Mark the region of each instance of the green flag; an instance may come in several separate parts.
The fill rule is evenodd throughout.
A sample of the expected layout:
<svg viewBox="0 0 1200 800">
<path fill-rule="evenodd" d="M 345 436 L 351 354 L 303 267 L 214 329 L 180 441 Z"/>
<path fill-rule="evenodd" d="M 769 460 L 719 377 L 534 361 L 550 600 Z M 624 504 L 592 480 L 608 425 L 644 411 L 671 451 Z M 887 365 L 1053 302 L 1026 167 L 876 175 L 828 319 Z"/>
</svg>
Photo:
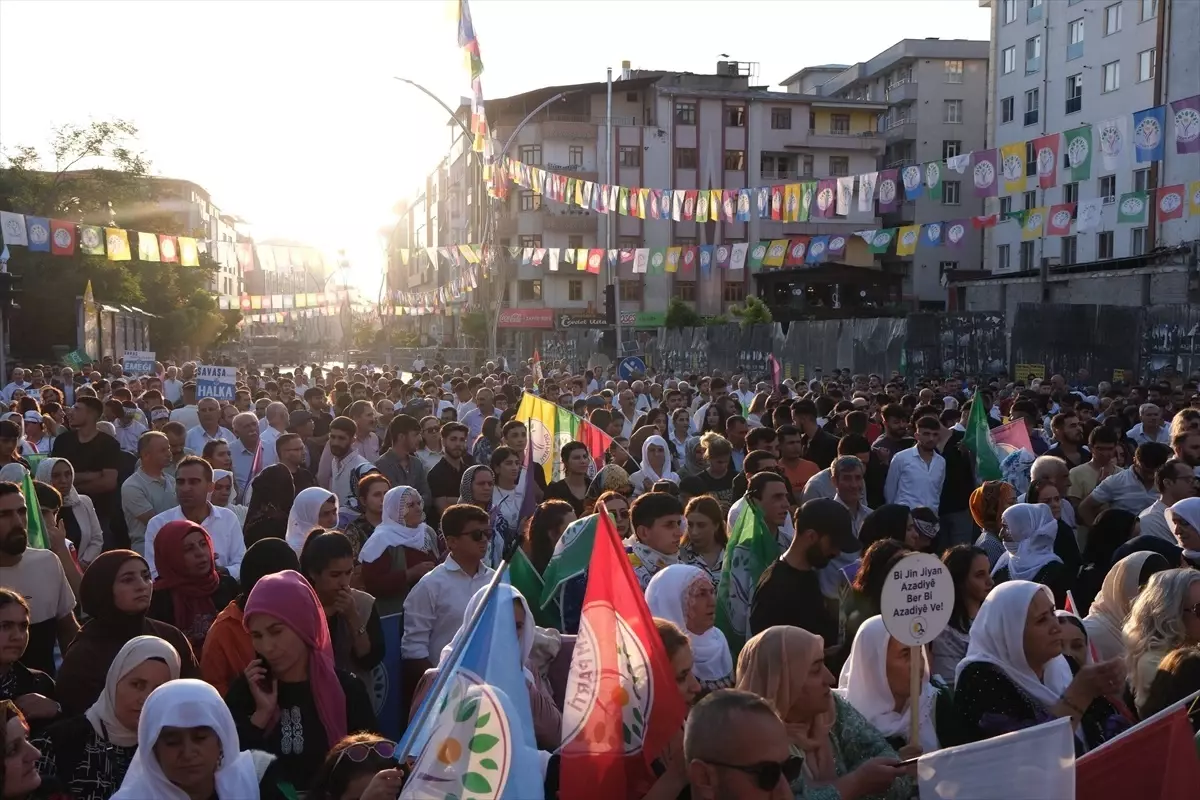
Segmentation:
<svg viewBox="0 0 1200 800">
<path fill-rule="evenodd" d="M 1066 156 L 1066 161 L 1071 173 L 1071 181 L 1089 180 L 1091 176 L 1092 132 L 1091 126 L 1084 126 L 1064 132 L 1064 152 Z"/>
<path fill-rule="evenodd" d="M 543 587 L 538 605 L 543 609 L 549 608 L 560 599 L 562 588 L 569 580 L 585 573 L 589 568 L 598 519 L 598 515 L 591 515 L 580 519 L 568 526 L 555 546 L 554 553 L 542 577 Z"/>
<path fill-rule="evenodd" d="M 762 268 L 762 262 L 766 255 L 769 244 L 767 241 L 760 241 L 750 247 L 747 256 L 747 266 L 752 274 L 760 272 Z"/>
<path fill-rule="evenodd" d="M 886 254 L 891 244 L 895 237 L 896 232 L 895 228 L 875 230 L 869 243 L 869 251 L 873 254 Z"/>
<path fill-rule="evenodd" d="M 46 533 L 45 523 L 42 516 L 32 476 L 27 472 L 23 478 L 21 488 L 27 507 L 27 535 L 29 547 L 49 550 L 50 542 Z"/>
<path fill-rule="evenodd" d="M 649 255 L 649 274 L 656 275 L 661 275 L 665 273 L 666 253 L 665 248 L 651 248 Z"/>
<path fill-rule="evenodd" d="M 1148 192 L 1130 192 L 1121 195 L 1118 202 L 1118 216 L 1117 223 L 1122 224 L 1145 224 L 1147 220 L 1149 204 L 1148 203 Z"/>
<path fill-rule="evenodd" d="M 993 448 L 987 418 L 987 413 L 983 406 L 981 393 L 977 392 L 971 402 L 970 415 L 966 425 L 964 443 L 974 456 L 976 476 L 979 481 L 990 480 L 1000 480 L 1002 476 L 999 460 Z"/>
<path fill-rule="evenodd" d="M 518 547 L 512 556 L 509 567 L 509 578 L 511 583 L 525 598 L 531 607 L 536 624 L 541 627 L 556 628 L 560 625 L 560 614 L 556 603 L 552 601 L 547 609 L 539 605 L 544 588 L 542 577 L 524 553 L 522 548 Z"/>
<path fill-rule="evenodd" d="M 809 221 L 813 200 L 817 190 L 818 184 L 816 181 L 802 182 L 802 194 L 799 218 L 800 223 Z"/>
<path fill-rule="evenodd" d="M 757 507 L 749 501 L 741 513 L 727 543 L 723 569 L 718 591 L 716 615 L 716 625 L 724 634 L 735 662 L 745 642 L 750 636 L 749 620 L 754 590 L 764 570 L 780 556 L 780 545 L 767 528 Z"/>
<path fill-rule="evenodd" d="M 63 357 L 63 361 L 74 370 L 77 371 L 86 363 L 90 363 L 91 359 L 83 350 L 78 349 L 68 353 Z"/>
<path fill-rule="evenodd" d="M 930 198 L 936 202 L 941 202 L 942 198 L 942 162 L 938 161 L 932 161 L 925 164 L 924 179 Z"/>
</svg>

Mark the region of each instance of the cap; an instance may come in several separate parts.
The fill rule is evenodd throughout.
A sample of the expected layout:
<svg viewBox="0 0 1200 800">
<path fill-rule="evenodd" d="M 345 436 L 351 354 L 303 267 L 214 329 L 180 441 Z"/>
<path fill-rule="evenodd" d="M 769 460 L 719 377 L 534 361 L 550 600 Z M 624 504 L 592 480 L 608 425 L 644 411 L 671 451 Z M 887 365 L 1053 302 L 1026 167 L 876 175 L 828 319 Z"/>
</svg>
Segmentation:
<svg viewBox="0 0 1200 800">
<path fill-rule="evenodd" d="M 299 427 L 314 419 L 313 415 L 309 412 L 304 410 L 298 410 L 290 412 L 288 427 L 293 428 Z"/>
<path fill-rule="evenodd" d="M 170 411 L 165 408 L 157 408 L 151 411 L 151 419 L 154 421 L 170 418 Z"/>
<path fill-rule="evenodd" d="M 858 552 L 862 549 L 861 543 L 853 531 L 852 519 L 849 510 L 836 500 L 829 498 L 821 498 L 805 502 L 796 513 L 795 528 L 798 535 L 809 529 L 816 531 L 820 535 L 828 535 L 836 546 L 844 553 Z"/>
<path fill-rule="evenodd" d="M 43 418 L 41 414 L 35 411 L 25 411 L 23 417 L 24 421 L 26 422 L 43 423 Z"/>
</svg>

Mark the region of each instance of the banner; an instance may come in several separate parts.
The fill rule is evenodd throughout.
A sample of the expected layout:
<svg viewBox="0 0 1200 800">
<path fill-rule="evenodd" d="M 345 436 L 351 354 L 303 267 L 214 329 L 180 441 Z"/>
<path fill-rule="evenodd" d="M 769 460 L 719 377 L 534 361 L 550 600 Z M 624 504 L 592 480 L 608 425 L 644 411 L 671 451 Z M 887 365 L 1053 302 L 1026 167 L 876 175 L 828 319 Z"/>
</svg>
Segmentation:
<svg viewBox="0 0 1200 800">
<path fill-rule="evenodd" d="M 1110 793 L 1098 786 L 1099 794 L 1077 793 L 1074 742 L 1070 719 L 1061 718 L 1038 725 L 969 744 L 950 747 L 920 755 L 917 768 L 919 795 L 922 800 L 973 800 L 977 798 L 1004 798 L 1008 800 L 1090 800 L 1103 797 L 1144 796 L 1137 793 L 1139 785 L 1130 786 L 1135 795 Z"/>
<path fill-rule="evenodd" d="M 1157 190 L 1156 197 L 1158 218 L 1159 222 L 1182 218 L 1186 205 L 1185 193 L 1187 188 L 1182 184 L 1164 187 Z"/>
<path fill-rule="evenodd" d="M 55 255 L 69 255 L 73 254 L 77 243 L 76 226 L 72 223 L 52 218 L 50 222 L 51 228 L 51 252 Z"/>
<path fill-rule="evenodd" d="M 917 165 L 910 165 L 904 167 L 901 171 L 901 179 L 905 192 L 905 199 L 909 201 L 914 201 L 920 198 L 923 186 L 922 185 L 923 176 L 921 167 Z"/>
<path fill-rule="evenodd" d="M 1165 147 L 1165 106 L 1158 106 L 1133 113 L 1133 140 L 1135 152 L 1135 159 L 1137 163 L 1148 163 L 1162 160 Z"/>
<path fill-rule="evenodd" d="M 920 229 L 920 225 L 903 226 L 899 230 L 899 237 L 897 241 L 896 254 L 900 256 L 912 255 L 915 251 L 919 239 Z"/>
<path fill-rule="evenodd" d="M 997 151 L 992 149 L 972 153 L 972 178 L 975 197 L 996 197 L 998 193 L 998 181 L 999 171 L 997 165 Z"/>
<path fill-rule="evenodd" d="M 1004 191 L 1009 194 L 1018 194 L 1024 191 L 1026 186 L 1025 161 L 1025 142 L 1018 142 L 1002 146 L 1000 152 L 1001 171 L 1004 182 Z"/>
<path fill-rule="evenodd" d="M 1076 182 L 1089 180 L 1091 176 L 1092 150 L 1092 127 L 1088 125 L 1073 129 L 1064 134 L 1065 146 L 1071 181 Z"/>
<path fill-rule="evenodd" d="M 0 234 L 2 234 L 4 244 L 18 246 L 28 246 L 28 240 L 26 222 L 22 214 L 5 211 L 0 211 Z"/>
<path fill-rule="evenodd" d="M 208 365 L 197 365 L 195 375 L 197 394 L 197 398 L 211 397 L 232 402 L 234 398 L 236 385 L 236 367 Z"/>
<path fill-rule="evenodd" d="M 1144 192 L 1130 192 L 1121 195 L 1118 201 L 1118 224 L 1145 224 L 1148 219 L 1148 194 Z"/>
<path fill-rule="evenodd" d="M 156 371 L 155 363 L 157 354 L 153 351 L 146 351 L 127 350 L 123 353 L 122 368 L 125 373 L 132 376 L 155 375 Z"/>
<path fill-rule="evenodd" d="M 1171 108 L 1173 116 L 1173 127 L 1177 154 L 1194 153 L 1200 153 L 1200 94 L 1191 97 L 1171 102 Z"/>
<path fill-rule="evenodd" d="M 894 169 L 888 169 L 879 173 L 878 202 L 878 209 L 880 214 L 894 212 L 898 204 L 898 189 L 897 185 L 898 171 Z"/>
<path fill-rule="evenodd" d="M 1047 208 L 1043 207 L 1039 207 L 1028 210 L 1023 224 L 1022 233 L 1022 241 L 1028 241 L 1035 240 L 1042 237 Z"/>
<path fill-rule="evenodd" d="M 1075 203 L 1066 203 L 1051 206 L 1046 223 L 1045 237 L 1065 236 L 1069 235 Z"/>
<path fill-rule="evenodd" d="M 1127 126 L 1126 117 L 1121 116 L 1103 120 L 1095 126 L 1098 145 L 1102 156 L 1104 170 L 1108 172 L 1115 171 L 1120 168 L 1125 160 L 1125 152 L 1127 145 Z"/>
<path fill-rule="evenodd" d="M 1043 189 L 1051 188 L 1057 185 L 1057 175 L 1059 166 L 1059 147 L 1061 138 L 1059 134 L 1055 133 L 1035 139 L 1033 143 L 1039 187 Z"/>
<path fill-rule="evenodd" d="M 105 242 L 108 259 L 114 261 L 131 261 L 131 254 L 127 231 L 123 229 L 111 228 L 105 228 Z"/>
<path fill-rule="evenodd" d="M 587 447 L 592 459 L 592 475 L 603 462 L 604 453 L 613 441 L 607 434 L 569 411 L 526 392 L 513 419 L 525 423 L 533 448 L 533 458 L 541 467 L 547 483 L 564 478 L 564 472 L 560 454 L 562 446 L 571 441 L 582 441 Z"/>
<path fill-rule="evenodd" d="M 927 191 L 931 200 L 940 203 L 942 200 L 942 173 L 941 162 L 935 161 L 925 164 L 925 173 L 924 178 Z"/>
<path fill-rule="evenodd" d="M 50 220 L 43 217 L 26 217 L 28 247 L 31 252 L 50 252 Z"/>
</svg>

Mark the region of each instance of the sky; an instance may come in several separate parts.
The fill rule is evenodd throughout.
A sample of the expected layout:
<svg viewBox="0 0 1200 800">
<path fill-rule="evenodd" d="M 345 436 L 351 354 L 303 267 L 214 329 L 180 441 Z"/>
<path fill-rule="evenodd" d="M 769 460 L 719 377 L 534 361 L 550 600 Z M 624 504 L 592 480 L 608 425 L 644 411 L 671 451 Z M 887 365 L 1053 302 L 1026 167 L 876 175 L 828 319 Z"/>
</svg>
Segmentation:
<svg viewBox="0 0 1200 800">
<path fill-rule="evenodd" d="M 117 117 L 135 123 L 153 174 L 193 181 L 207 188 L 219 209 L 247 220 L 254 238 L 289 238 L 323 249 L 332 258 L 342 248 L 351 264 L 351 280 L 373 295 L 386 261 L 379 231 L 395 221 L 395 202 L 411 195 L 449 148 L 448 116 L 435 102 L 393 76 L 416 79 L 453 108 L 471 91 L 447 0 L 140 0 L 0 0 L 0 148 L 44 144 L 55 126 Z M 759 62 L 759 84 L 774 86 L 804 66 L 865 61 L 904 38 L 988 39 L 990 12 L 972 0 L 472 0 L 471 8 L 485 69 L 482 79 L 484 98 L 508 96 L 546 85 L 603 81 L 608 66 L 618 75 L 623 59 L 637 68 L 712 73 L 723 52 L 733 60 Z"/>
</svg>

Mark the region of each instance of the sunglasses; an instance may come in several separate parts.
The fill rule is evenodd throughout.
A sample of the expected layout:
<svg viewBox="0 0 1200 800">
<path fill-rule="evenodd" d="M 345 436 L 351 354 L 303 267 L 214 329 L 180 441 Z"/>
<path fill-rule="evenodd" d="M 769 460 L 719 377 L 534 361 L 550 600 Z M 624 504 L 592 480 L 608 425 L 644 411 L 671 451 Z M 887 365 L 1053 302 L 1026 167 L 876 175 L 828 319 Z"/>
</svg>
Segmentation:
<svg viewBox="0 0 1200 800">
<path fill-rule="evenodd" d="M 458 535 L 461 537 L 468 537 L 476 542 L 480 542 L 489 536 L 489 532 L 477 530 L 468 534 L 466 533 Z"/>
<path fill-rule="evenodd" d="M 432 427 L 430 428 L 425 428 L 420 431 L 424 434 L 428 434 L 437 433 L 440 429 L 437 427 Z"/>
<path fill-rule="evenodd" d="M 618 519 L 622 520 L 626 520 L 630 518 L 630 511 L 626 508 L 616 510 L 608 509 L 609 513 L 614 515 Z"/>
<path fill-rule="evenodd" d="M 393 759 L 395 755 L 396 744 L 388 739 L 376 742 L 368 743 L 357 743 L 345 748 L 339 753 L 334 765 L 334 770 L 343 757 L 347 758 L 354 763 L 358 764 L 363 762 L 373 753 L 384 759 Z"/>
<path fill-rule="evenodd" d="M 717 767 L 733 769 L 755 777 L 758 788 L 764 791 L 770 791 L 777 786 L 781 776 L 790 784 L 800 776 L 803 766 L 803 758 L 799 756 L 789 756 L 783 763 L 775 762 L 762 762 L 750 765 L 738 765 L 712 761 L 705 762 Z"/>
</svg>

